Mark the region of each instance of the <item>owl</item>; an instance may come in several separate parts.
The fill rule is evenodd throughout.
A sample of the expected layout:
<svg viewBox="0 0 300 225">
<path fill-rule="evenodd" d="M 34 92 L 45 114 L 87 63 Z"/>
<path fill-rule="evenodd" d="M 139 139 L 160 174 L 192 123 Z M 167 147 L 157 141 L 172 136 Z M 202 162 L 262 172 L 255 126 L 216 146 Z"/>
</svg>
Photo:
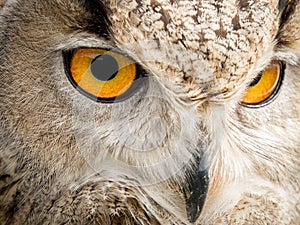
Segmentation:
<svg viewBox="0 0 300 225">
<path fill-rule="evenodd" d="M 266 225 L 300 225 L 300 1 L 295 0 L 45 0 L 0 0 L 0 225 L 7 225 L 110 225 L 114 224 L 131 225 L 222 225 L 229 224 Z"/>
</svg>

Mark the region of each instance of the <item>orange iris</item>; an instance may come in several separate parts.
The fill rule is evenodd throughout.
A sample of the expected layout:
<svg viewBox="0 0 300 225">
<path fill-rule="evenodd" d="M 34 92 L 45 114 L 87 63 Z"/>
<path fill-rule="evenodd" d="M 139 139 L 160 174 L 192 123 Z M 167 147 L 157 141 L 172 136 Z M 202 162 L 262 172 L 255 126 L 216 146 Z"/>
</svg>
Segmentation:
<svg viewBox="0 0 300 225">
<path fill-rule="evenodd" d="M 110 99 L 115 98 L 125 93 L 130 88 L 136 77 L 136 63 L 124 55 L 118 53 L 101 49 L 85 48 L 87 49 L 78 49 L 73 54 L 70 63 L 70 74 L 77 86 L 90 95 L 100 99 Z"/>
<path fill-rule="evenodd" d="M 246 91 L 241 101 L 242 103 L 251 105 L 258 104 L 267 100 L 275 91 L 280 80 L 281 74 L 281 65 L 279 61 L 272 61 L 272 62 L 261 74 L 261 76 L 258 82 L 250 86 Z"/>
</svg>

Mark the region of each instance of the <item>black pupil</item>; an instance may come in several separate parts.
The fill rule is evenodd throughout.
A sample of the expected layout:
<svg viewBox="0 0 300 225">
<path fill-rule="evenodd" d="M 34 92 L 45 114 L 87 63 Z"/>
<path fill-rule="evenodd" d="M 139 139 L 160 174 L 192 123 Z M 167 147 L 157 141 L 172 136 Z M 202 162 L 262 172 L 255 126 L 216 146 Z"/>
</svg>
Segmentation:
<svg viewBox="0 0 300 225">
<path fill-rule="evenodd" d="M 249 87 L 252 87 L 256 85 L 257 84 L 259 84 L 257 83 L 261 80 L 262 76 L 262 73 L 264 72 L 262 72 L 255 78 L 254 79 L 249 85 Z"/>
<path fill-rule="evenodd" d="M 97 56 L 95 59 L 94 58 L 91 64 L 91 71 L 94 77 L 102 81 L 108 81 L 114 78 L 117 74 L 119 70 L 119 67 L 117 62 L 114 57 L 111 56 L 106 54 L 105 54 Z"/>
</svg>

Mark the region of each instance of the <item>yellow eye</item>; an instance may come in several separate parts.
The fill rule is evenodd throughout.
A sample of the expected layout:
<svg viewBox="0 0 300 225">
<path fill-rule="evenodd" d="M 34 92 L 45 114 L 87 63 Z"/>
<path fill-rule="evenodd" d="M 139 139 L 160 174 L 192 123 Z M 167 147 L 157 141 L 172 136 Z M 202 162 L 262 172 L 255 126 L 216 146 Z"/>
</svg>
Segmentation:
<svg viewBox="0 0 300 225">
<path fill-rule="evenodd" d="M 72 84 L 81 91 L 81 92 L 94 100 L 99 101 L 110 102 L 118 98 L 122 99 L 127 93 L 132 86 L 136 78 L 137 80 L 137 67 L 135 62 L 122 54 L 102 49 L 87 48 L 85 49 L 79 49 L 72 52 L 69 57 L 69 63 L 67 63 L 67 75 Z"/>
<path fill-rule="evenodd" d="M 246 91 L 241 101 L 241 103 L 247 106 L 260 106 L 267 103 L 275 97 L 281 85 L 283 79 L 284 73 L 284 65 L 282 62 L 278 61 L 272 61 L 270 65 L 262 72 L 260 74 L 249 86 L 249 87 Z"/>
</svg>

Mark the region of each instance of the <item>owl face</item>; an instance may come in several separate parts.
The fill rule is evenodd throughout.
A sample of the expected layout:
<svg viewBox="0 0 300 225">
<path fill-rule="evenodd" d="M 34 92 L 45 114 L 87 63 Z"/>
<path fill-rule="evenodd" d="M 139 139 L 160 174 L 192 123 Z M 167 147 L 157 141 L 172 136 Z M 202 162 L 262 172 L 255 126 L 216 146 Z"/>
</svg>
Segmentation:
<svg viewBox="0 0 300 225">
<path fill-rule="evenodd" d="M 8 1 L 1 10 L 0 59 L 0 219 L 7 224 L 185 224 L 241 224 L 248 220 L 250 224 L 268 223 L 297 224 L 299 217 L 299 192 L 300 100 L 298 96 L 300 89 L 299 62 L 300 52 L 299 1 L 149 1 L 125 0 L 117 1 L 101 0 Z"/>
</svg>

